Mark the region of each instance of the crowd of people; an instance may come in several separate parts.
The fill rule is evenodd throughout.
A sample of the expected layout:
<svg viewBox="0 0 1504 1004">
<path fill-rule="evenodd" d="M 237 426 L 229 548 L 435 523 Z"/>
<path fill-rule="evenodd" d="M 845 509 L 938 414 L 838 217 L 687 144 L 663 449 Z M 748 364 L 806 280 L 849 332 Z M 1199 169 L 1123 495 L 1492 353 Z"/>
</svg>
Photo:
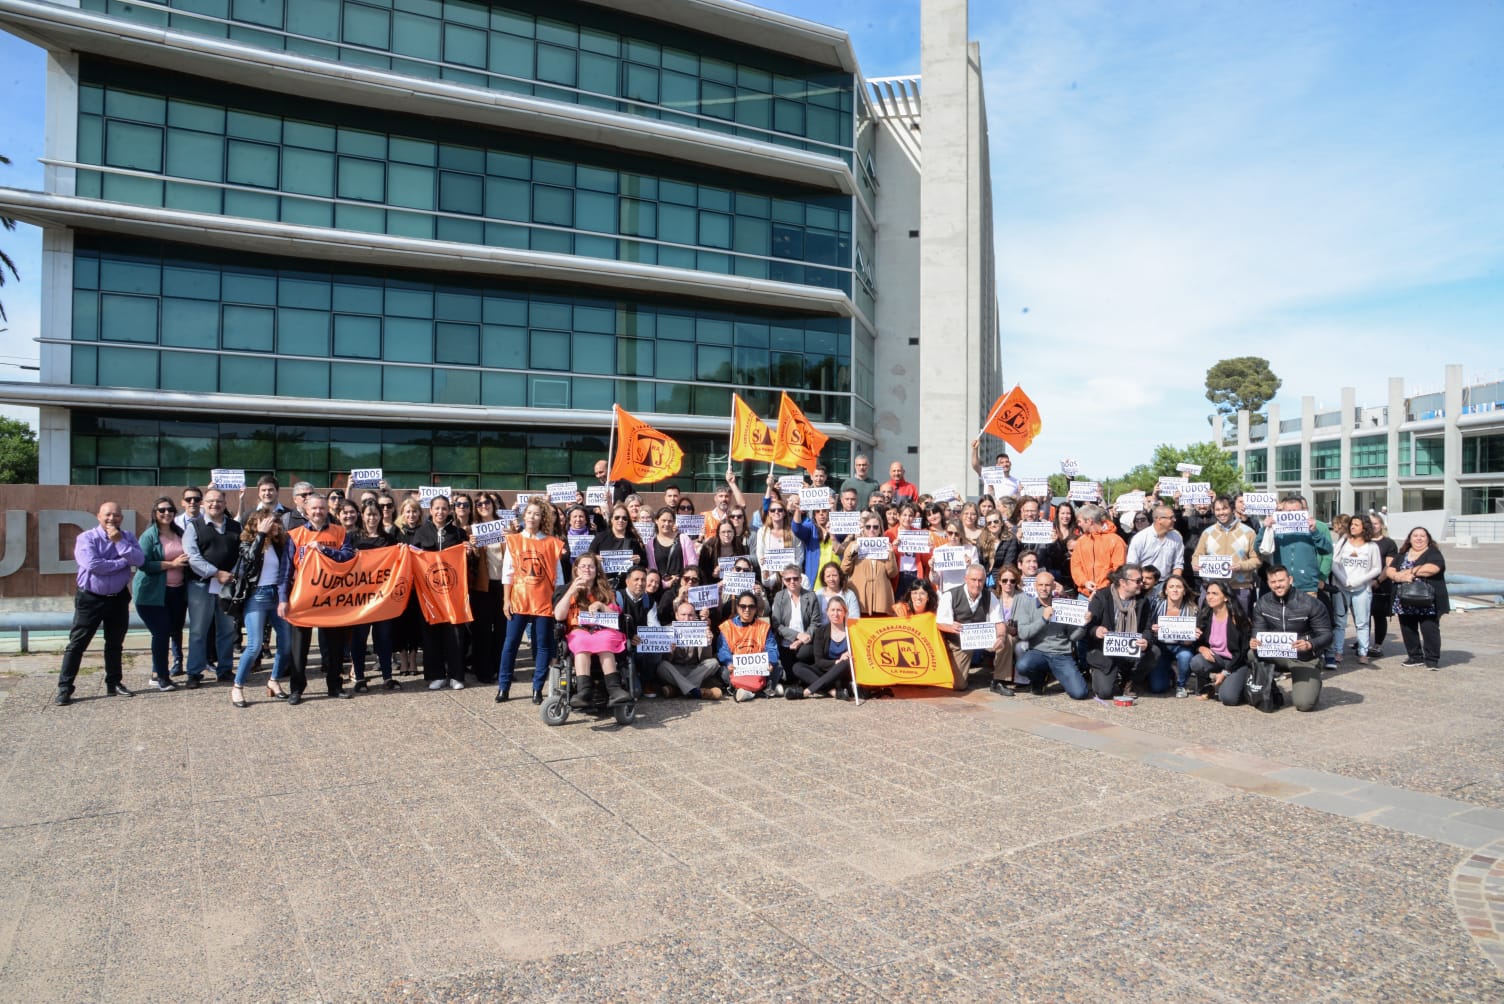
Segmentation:
<svg viewBox="0 0 1504 1004">
<path fill-rule="evenodd" d="M 523 640 L 531 639 L 531 699 L 542 702 L 554 653 L 574 676 L 572 706 L 619 705 L 641 698 L 858 698 L 849 629 L 857 618 L 935 616 L 958 689 L 985 686 L 1003 696 L 1060 689 L 1072 699 L 1131 701 L 1145 693 L 1242 703 L 1251 667 L 1262 662 L 1287 676 L 1296 709 L 1317 707 L 1323 676 L 1351 655 L 1362 666 L 1381 656 L 1391 617 L 1397 620 L 1409 668 L 1440 666 L 1440 619 L 1449 609 L 1442 554 L 1424 527 L 1395 542 L 1378 514 L 1342 516 L 1329 525 L 1313 518 L 1299 495 L 1282 498 L 1276 514 L 1250 515 L 1240 494 L 1183 505 L 1177 494 L 1082 502 L 1023 495 L 1006 454 L 998 454 L 986 492 L 970 500 L 921 492 L 898 461 L 878 483 L 864 454 L 839 484 L 820 466 L 795 486 L 771 475 L 752 503 L 730 470 L 704 512 L 673 484 L 649 494 L 621 481 L 607 485 L 605 461 L 595 464 L 596 503 L 551 504 L 541 493 L 510 500 L 490 490 L 427 497 L 386 487 L 325 492 L 299 481 L 287 508 L 270 474 L 235 498 L 211 487 L 158 498 L 140 539 L 122 527 L 118 503 L 102 503 L 97 527 L 79 535 L 74 619 L 54 703 L 70 704 L 81 657 L 102 626 L 107 695 L 132 696 L 120 671 L 131 598 L 151 636 L 152 681 L 159 691 L 229 682 L 231 704 L 247 708 L 251 677 L 270 661 L 265 693 L 292 706 L 302 702 L 315 639 L 329 697 L 349 698 L 376 683 L 392 691 L 420 671 L 429 690 L 493 685 L 497 703 L 510 700 Z M 339 563 L 375 547 L 436 551 L 465 546 L 471 621 L 429 624 L 413 594 L 399 617 L 335 627 L 301 628 L 287 616 L 294 575 L 312 549 Z M 501 539 L 471 540 L 471 527 L 506 519 Z"/>
</svg>

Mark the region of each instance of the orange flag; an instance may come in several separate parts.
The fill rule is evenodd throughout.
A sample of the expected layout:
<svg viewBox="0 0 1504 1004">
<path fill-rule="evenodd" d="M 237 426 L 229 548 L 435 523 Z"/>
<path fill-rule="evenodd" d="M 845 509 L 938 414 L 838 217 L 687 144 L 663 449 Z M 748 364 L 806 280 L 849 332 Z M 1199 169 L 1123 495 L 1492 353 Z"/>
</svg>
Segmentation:
<svg viewBox="0 0 1504 1004">
<path fill-rule="evenodd" d="M 992 434 L 1000 438 L 1015 450 L 1020 452 L 1026 449 L 1041 430 L 1042 425 L 1038 410 L 1032 401 L 1022 390 L 1020 386 L 1016 385 L 1011 391 L 996 401 L 983 428 L 983 432 Z"/>
<path fill-rule="evenodd" d="M 611 481 L 624 480 L 641 484 L 658 482 L 679 472 L 683 458 L 683 451 L 674 439 L 635 418 L 618 406 L 614 406 L 618 426 L 616 453 L 610 472 Z"/>
<path fill-rule="evenodd" d="M 295 570 L 289 600 L 288 620 L 301 627 L 336 627 L 387 620 L 399 616 L 405 610 L 412 585 L 409 560 L 410 549 L 406 547 L 389 547 L 357 551 L 354 559 L 345 563 L 336 562 L 315 548 L 309 548 Z"/>
<path fill-rule="evenodd" d="M 734 461 L 749 460 L 763 462 L 773 462 L 775 450 L 774 436 L 769 427 L 740 399 L 739 395 L 733 394 L 733 422 L 730 457 Z"/>
<path fill-rule="evenodd" d="M 909 618 L 865 617 L 848 622 L 852 661 L 857 683 L 870 686 L 923 685 L 954 688 L 954 680 L 949 655 L 936 626 L 934 614 L 921 614 Z"/>
<path fill-rule="evenodd" d="M 828 437 L 817 431 L 802 412 L 784 391 L 781 396 L 777 434 L 772 462 L 782 466 L 801 468 L 812 474 Z"/>
<path fill-rule="evenodd" d="M 468 576 L 466 566 L 466 547 L 462 543 L 436 552 L 416 551 L 398 547 L 377 550 L 409 550 L 413 583 L 416 588 L 420 609 L 429 624 L 462 624 L 472 622 L 472 616 L 468 601 Z"/>
</svg>

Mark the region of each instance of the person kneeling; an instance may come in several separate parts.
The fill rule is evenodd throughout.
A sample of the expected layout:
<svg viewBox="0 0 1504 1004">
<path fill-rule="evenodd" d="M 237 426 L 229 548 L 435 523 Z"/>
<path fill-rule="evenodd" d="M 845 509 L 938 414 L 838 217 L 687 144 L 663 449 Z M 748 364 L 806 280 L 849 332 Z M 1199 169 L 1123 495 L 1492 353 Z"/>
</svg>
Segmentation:
<svg viewBox="0 0 1504 1004">
<path fill-rule="evenodd" d="M 735 615 L 721 624 L 717 655 L 724 675 L 735 692 L 735 701 L 748 702 L 760 693 L 774 697 L 783 695 L 776 640 L 771 631 L 769 622 L 758 617 L 759 603 L 757 595 L 751 591 L 744 591 L 735 598 Z M 765 659 L 747 658 L 765 654 Z"/>
<path fill-rule="evenodd" d="M 587 551 L 575 561 L 574 578 L 555 605 L 554 618 L 569 625 L 566 642 L 572 655 L 575 687 L 569 703 L 572 708 L 585 709 L 595 702 L 591 672 L 591 657 L 599 657 L 610 707 L 631 703 L 632 697 L 623 685 L 617 666 L 617 655 L 625 651 L 626 635 L 619 629 L 581 622 L 581 613 L 619 615 L 620 610 L 612 590 L 601 569 L 599 557 Z"/>
</svg>

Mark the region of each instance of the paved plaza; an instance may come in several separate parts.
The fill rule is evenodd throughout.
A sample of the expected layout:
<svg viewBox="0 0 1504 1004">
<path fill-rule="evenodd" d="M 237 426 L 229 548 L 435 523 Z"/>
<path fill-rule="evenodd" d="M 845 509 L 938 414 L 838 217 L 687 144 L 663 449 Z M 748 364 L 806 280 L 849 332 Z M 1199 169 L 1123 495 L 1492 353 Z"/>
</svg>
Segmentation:
<svg viewBox="0 0 1504 1004">
<path fill-rule="evenodd" d="M 632 727 L 578 718 L 549 729 L 527 700 L 496 706 L 489 690 L 372 692 L 350 702 L 315 698 L 294 709 L 260 696 L 247 711 L 230 707 L 227 687 L 148 693 L 143 656 L 126 673 L 136 698 L 105 698 L 96 648 L 73 707 L 52 707 L 54 656 L 8 657 L 0 724 L 0 994 L 15 1001 L 509 1001 L 1483 1001 L 1504 999 L 1504 757 L 1501 752 L 1504 610 L 1446 617 L 1442 671 L 1406 670 L 1396 637 L 1375 666 L 1331 673 L 1318 711 L 1268 714 L 1170 698 L 1146 698 L 1131 710 L 1065 699 L 941 694 L 870 701 L 644 702 Z"/>
</svg>

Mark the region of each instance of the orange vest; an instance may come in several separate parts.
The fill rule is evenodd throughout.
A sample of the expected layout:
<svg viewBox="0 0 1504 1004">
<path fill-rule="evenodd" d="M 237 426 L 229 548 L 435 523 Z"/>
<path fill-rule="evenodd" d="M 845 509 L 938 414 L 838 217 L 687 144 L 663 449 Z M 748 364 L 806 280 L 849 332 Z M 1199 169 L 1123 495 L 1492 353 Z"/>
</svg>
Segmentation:
<svg viewBox="0 0 1504 1004">
<path fill-rule="evenodd" d="M 519 532 L 508 535 L 505 539 L 512 563 L 511 608 L 514 613 L 526 616 L 553 616 L 553 595 L 557 582 L 555 574 L 566 545 L 556 537 L 533 538 Z"/>
<path fill-rule="evenodd" d="M 288 534 L 295 547 L 294 564 L 298 562 L 307 547 L 318 545 L 336 549 L 341 548 L 345 541 L 345 531 L 341 525 L 331 520 L 321 531 L 314 531 L 307 523 L 291 529 Z"/>
<path fill-rule="evenodd" d="M 722 623 L 720 630 L 732 654 L 754 654 L 766 651 L 767 636 L 770 626 L 767 621 L 757 620 L 748 625 L 739 625 L 734 618 Z"/>
</svg>

